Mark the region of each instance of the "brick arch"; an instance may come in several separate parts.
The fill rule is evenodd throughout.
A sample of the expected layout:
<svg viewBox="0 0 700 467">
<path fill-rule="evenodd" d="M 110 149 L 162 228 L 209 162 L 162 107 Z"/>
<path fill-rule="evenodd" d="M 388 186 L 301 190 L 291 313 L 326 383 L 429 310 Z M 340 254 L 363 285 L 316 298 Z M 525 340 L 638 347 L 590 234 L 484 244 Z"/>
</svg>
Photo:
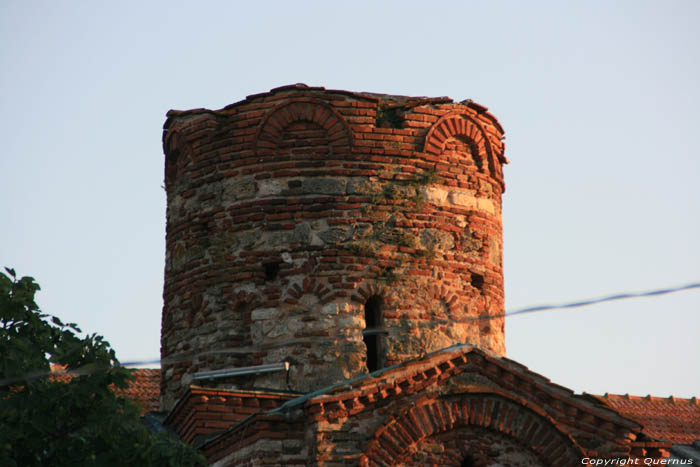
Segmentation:
<svg viewBox="0 0 700 467">
<path fill-rule="evenodd" d="M 287 288 L 282 296 L 287 304 L 294 305 L 305 295 L 312 295 L 317 299 L 319 303 L 326 303 L 324 300 L 328 301 L 329 297 L 332 298 L 333 295 L 330 290 L 325 287 L 313 277 L 304 277 L 303 280 L 292 282 Z"/>
<path fill-rule="evenodd" d="M 466 304 L 458 293 L 454 289 L 448 288 L 441 284 L 427 284 L 422 287 L 428 298 L 435 301 L 443 301 L 447 307 L 449 312 L 452 314 L 456 313 L 462 307 L 466 306 Z"/>
<path fill-rule="evenodd" d="M 392 418 L 378 429 L 368 443 L 365 453 L 361 457 L 359 465 L 363 466 L 378 465 L 401 465 L 412 453 L 410 448 L 420 441 L 435 435 L 464 427 L 479 427 L 492 430 L 512 439 L 525 446 L 547 465 L 575 465 L 586 454 L 569 433 L 559 425 L 541 409 L 522 401 L 516 401 L 505 396 L 485 393 L 473 393 L 445 399 L 431 399 L 422 404 L 415 406 Z"/>
<path fill-rule="evenodd" d="M 384 304 L 391 307 L 397 303 L 397 299 L 395 289 L 390 286 L 372 281 L 364 281 L 355 290 L 355 292 L 351 295 L 350 300 L 358 304 L 364 304 L 371 296 L 378 296 L 382 299 Z"/>
<path fill-rule="evenodd" d="M 180 172 L 189 160 L 189 145 L 186 144 L 185 139 L 178 131 L 169 131 L 163 141 L 165 157 L 165 171 L 164 180 L 166 189 L 170 190 Z"/>
<path fill-rule="evenodd" d="M 333 154 L 339 154 L 348 153 L 352 144 L 351 132 L 345 119 L 334 109 L 325 102 L 307 98 L 299 98 L 286 101 L 272 109 L 262 120 L 256 132 L 254 146 L 255 154 L 259 156 L 272 153 L 278 146 L 281 139 L 283 130 L 291 124 L 298 121 L 307 121 L 315 123 L 325 130 L 330 143 L 329 148 Z"/>
<path fill-rule="evenodd" d="M 242 289 L 235 293 L 233 297 L 232 306 L 235 308 L 245 305 L 251 308 L 259 307 L 262 303 L 262 299 L 260 295 L 256 292 L 252 292 Z"/>
<path fill-rule="evenodd" d="M 384 320 L 394 315 L 399 302 L 399 298 L 395 290 L 390 286 L 372 281 L 365 281 L 359 285 L 351 295 L 350 300 L 363 309 L 360 313 L 364 313 L 364 305 L 373 297 L 378 297 L 381 302 L 381 319 Z M 392 364 L 387 357 L 386 346 L 386 340 L 387 336 L 381 336 L 375 341 L 378 349 L 378 357 L 377 361 L 380 365 L 379 368 L 387 366 Z M 371 372 L 369 361 L 369 347 L 366 361 L 367 367 Z M 367 346 L 366 336 L 363 333 L 363 340 Z"/>
<path fill-rule="evenodd" d="M 438 156 L 443 152 L 446 142 L 451 138 L 457 138 L 461 137 L 465 139 L 474 146 L 481 161 L 481 166 L 480 171 L 487 173 L 496 173 L 494 168 L 496 165 L 492 156 L 492 151 L 486 133 L 482 127 L 469 116 L 458 112 L 450 112 L 439 119 L 429 130 L 426 136 L 424 147 L 424 152 Z"/>
</svg>

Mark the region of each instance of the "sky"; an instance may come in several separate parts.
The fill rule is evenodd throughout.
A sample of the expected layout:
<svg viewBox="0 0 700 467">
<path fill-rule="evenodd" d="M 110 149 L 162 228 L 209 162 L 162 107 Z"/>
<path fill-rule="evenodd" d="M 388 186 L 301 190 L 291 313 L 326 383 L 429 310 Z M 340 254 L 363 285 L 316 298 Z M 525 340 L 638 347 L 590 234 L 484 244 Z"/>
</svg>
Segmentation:
<svg viewBox="0 0 700 467">
<path fill-rule="evenodd" d="M 80 325 L 84 332 L 105 335 L 122 362 L 158 359 L 164 264 L 165 205 L 162 127 L 168 109 L 219 108 L 278 86 L 300 82 L 332 89 L 473 100 L 489 108 L 506 130 L 506 191 L 503 198 L 506 310 L 700 282 L 700 169 L 698 143 L 700 123 L 700 1 L 543 2 L 489 1 L 437 2 L 202 2 L 10 1 L 0 3 L 0 264 L 35 278 L 43 288 L 36 299 L 44 311 Z M 700 396 L 700 288 L 668 295 L 511 317 L 506 320 L 506 356 L 577 392 L 687 397 Z"/>
</svg>

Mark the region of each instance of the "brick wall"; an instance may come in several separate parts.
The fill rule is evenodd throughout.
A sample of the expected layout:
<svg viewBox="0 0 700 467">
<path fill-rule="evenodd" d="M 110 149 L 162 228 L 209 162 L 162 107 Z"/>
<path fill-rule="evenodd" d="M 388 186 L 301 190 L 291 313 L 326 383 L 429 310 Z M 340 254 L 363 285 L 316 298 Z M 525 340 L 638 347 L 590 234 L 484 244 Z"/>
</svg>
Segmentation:
<svg viewBox="0 0 700 467">
<path fill-rule="evenodd" d="M 501 195 L 504 189 L 502 129 L 485 108 L 471 102 L 454 103 L 448 98 L 414 98 L 333 91 L 296 84 L 256 95 L 218 111 L 200 110 L 169 112 L 165 127 L 167 210 L 166 264 L 162 332 L 162 409 L 169 410 L 197 371 L 292 361 L 288 382 L 284 373 L 232 378 L 218 383 L 241 388 L 258 387 L 309 391 L 368 371 L 367 349 L 376 354 L 378 368 L 457 343 L 469 342 L 501 355 L 505 354 L 503 318 L 474 320 L 482 315 L 503 313 Z M 367 302 L 378 306 L 378 324 L 385 332 L 373 338 L 364 335 Z"/>
<path fill-rule="evenodd" d="M 641 433 L 641 425 L 622 417 L 594 398 L 574 394 L 514 362 L 468 346 L 455 346 L 413 361 L 409 361 L 377 373 L 328 387 L 324 391 L 290 400 L 275 410 L 258 413 L 202 446 L 207 458 L 216 465 L 463 465 L 473 465 L 564 466 L 580 464 L 582 458 L 627 459 L 643 446 L 648 456 L 661 457 L 661 443 L 649 443 Z"/>
</svg>

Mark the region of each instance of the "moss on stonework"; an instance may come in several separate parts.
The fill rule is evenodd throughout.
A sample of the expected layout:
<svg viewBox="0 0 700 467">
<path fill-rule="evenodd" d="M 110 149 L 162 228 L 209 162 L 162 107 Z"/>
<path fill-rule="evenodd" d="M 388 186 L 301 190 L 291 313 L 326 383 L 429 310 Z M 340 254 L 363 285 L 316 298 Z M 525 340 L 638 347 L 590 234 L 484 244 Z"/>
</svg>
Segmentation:
<svg viewBox="0 0 700 467">
<path fill-rule="evenodd" d="M 403 274 L 392 267 L 383 268 L 378 278 L 387 282 L 387 284 L 395 284 L 399 282 L 403 279 Z"/>
<path fill-rule="evenodd" d="M 434 259 L 437 255 L 434 245 L 430 245 L 425 248 L 426 249 L 419 250 L 419 256 L 420 256 L 426 259 Z"/>
<path fill-rule="evenodd" d="M 419 245 L 419 241 L 417 236 L 411 233 L 404 232 L 400 234 L 398 241 L 398 245 L 407 247 L 411 248 L 415 248 Z"/>
<path fill-rule="evenodd" d="M 372 256 L 377 253 L 377 248 L 371 241 L 367 240 L 363 240 L 361 241 L 353 242 L 349 244 L 350 250 L 359 255 L 368 256 Z"/>
<path fill-rule="evenodd" d="M 369 203 L 375 206 L 387 201 L 394 201 L 404 199 L 409 200 L 415 204 L 416 209 L 422 209 L 426 199 L 426 195 L 423 189 L 425 187 L 440 182 L 441 178 L 434 169 L 429 169 L 415 174 L 413 178 L 408 180 L 388 182 L 382 186 L 381 190 L 370 195 Z M 370 213 L 371 208 L 366 206 L 363 210 Z"/>
</svg>

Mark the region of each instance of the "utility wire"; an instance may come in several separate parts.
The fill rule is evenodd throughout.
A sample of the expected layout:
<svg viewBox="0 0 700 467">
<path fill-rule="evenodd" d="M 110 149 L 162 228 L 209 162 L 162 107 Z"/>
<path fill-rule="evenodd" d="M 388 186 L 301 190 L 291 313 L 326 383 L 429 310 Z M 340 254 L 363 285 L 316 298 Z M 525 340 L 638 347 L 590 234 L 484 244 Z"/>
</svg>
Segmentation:
<svg viewBox="0 0 700 467">
<path fill-rule="evenodd" d="M 700 288 L 700 283 L 696 282 L 681 286 L 638 292 L 621 293 L 593 299 L 589 299 L 561 304 L 532 306 L 502 313 L 463 318 L 459 322 L 472 321 L 481 321 L 514 316 L 529 313 L 582 307 L 610 301 L 616 301 L 626 299 L 663 295 L 691 289 Z M 315 342 L 322 340 L 332 340 L 342 337 L 352 336 L 353 335 L 303 338 L 260 346 L 239 347 L 235 348 L 208 351 L 185 357 L 170 357 L 162 360 L 158 359 L 146 361 L 135 361 L 122 363 L 123 366 L 136 366 L 161 363 L 174 363 L 182 361 L 189 361 L 195 358 L 220 354 L 247 354 L 253 351 L 266 350 L 304 343 Z M 377 327 L 363 329 L 363 334 L 399 334 L 400 330 Z"/>
<path fill-rule="evenodd" d="M 633 298 L 662 295 L 696 288 L 700 288 L 700 283 L 691 283 L 687 285 L 641 292 L 624 293 L 597 298 L 556 305 L 545 305 L 528 307 L 508 312 L 501 315 L 494 315 L 494 317 L 501 316 L 508 317 L 521 314 L 560 309 L 576 308 L 604 302 Z"/>
<path fill-rule="evenodd" d="M 373 334 L 391 335 L 401 333 L 401 330 L 378 327 L 364 329 L 358 333 L 323 337 L 317 336 L 269 343 L 265 345 L 247 346 L 212 350 L 189 355 L 184 355 L 157 359 L 121 362 L 122 367 L 132 367 L 155 364 L 170 364 L 194 360 L 199 358 L 220 355 L 245 355 L 256 351 L 276 349 L 293 345 L 317 343 L 321 340 L 334 340 L 345 337 L 358 337 L 362 335 Z M 658 296 L 693 289 L 700 288 L 700 281 L 681 286 L 638 292 L 621 293 L 597 298 L 577 301 L 562 304 L 531 306 L 503 313 L 489 314 L 460 319 L 459 322 L 469 322 L 511 317 L 523 314 L 563 309 L 577 308 L 605 302 L 642 297 Z M 77 376 L 97 371 L 103 371 L 103 368 L 95 368 L 88 371 L 80 368 L 59 373 L 43 372 L 35 372 L 15 377 L 0 380 L 0 387 L 10 385 L 28 379 L 62 375 Z"/>
</svg>

